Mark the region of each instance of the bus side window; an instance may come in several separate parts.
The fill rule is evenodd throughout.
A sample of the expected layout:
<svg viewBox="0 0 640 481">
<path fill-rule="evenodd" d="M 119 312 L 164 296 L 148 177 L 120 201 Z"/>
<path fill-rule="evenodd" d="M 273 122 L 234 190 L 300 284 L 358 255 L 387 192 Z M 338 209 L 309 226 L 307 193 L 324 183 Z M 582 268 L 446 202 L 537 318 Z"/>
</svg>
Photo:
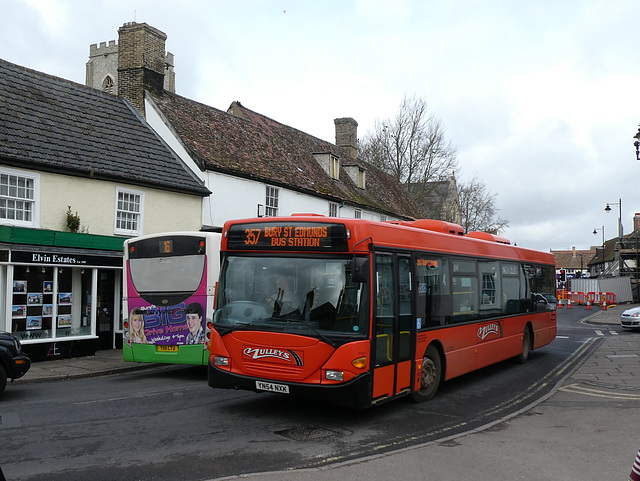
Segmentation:
<svg viewBox="0 0 640 481">
<path fill-rule="evenodd" d="M 515 314 L 521 312 L 521 300 L 520 269 L 519 264 L 511 263 L 501 263 L 501 270 L 502 294 L 502 312 L 505 314 Z"/>
<path fill-rule="evenodd" d="M 416 316 L 421 319 L 419 324 L 421 328 L 435 327 L 445 325 L 447 319 L 450 318 L 451 305 L 451 298 L 449 292 L 449 286 L 448 263 L 446 258 L 434 257 L 424 258 L 419 256 L 416 260 L 417 283 L 416 302 Z"/>
<path fill-rule="evenodd" d="M 477 276 L 454 276 L 452 285 L 453 297 L 453 322 L 455 323 L 468 321 L 476 318 L 478 314 L 478 307 L 476 301 L 478 297 L 477 280 Z"/>
<path fill-rule="evenodd" d="M 501 300 L 502 296 L 499 272 L 499 265 L 497 261 L 488 261 L 482 260 L 478 262 L 481 281 L 481 285 L 479 313 L 480 317 L 491 317 L 501 315 Z"/>
</svg>

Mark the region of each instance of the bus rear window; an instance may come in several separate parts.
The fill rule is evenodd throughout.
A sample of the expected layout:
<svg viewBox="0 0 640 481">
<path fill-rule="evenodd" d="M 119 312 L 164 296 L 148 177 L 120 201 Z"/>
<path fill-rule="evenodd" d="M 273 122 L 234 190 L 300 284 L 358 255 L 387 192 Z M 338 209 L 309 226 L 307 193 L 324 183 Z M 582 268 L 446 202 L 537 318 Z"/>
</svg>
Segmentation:
<svg viewBox="0 0 640 481">
<path fill-rule="evenodd" d="M 183 256 L 179 257 L 129 259 L 129 270 L 134 287 L 141 295 L 150 292 L 156 293 L 180 291 L 187 292 L 195 292 L 201 282 L 205 265 L 206 256 Z"/>
</svg>

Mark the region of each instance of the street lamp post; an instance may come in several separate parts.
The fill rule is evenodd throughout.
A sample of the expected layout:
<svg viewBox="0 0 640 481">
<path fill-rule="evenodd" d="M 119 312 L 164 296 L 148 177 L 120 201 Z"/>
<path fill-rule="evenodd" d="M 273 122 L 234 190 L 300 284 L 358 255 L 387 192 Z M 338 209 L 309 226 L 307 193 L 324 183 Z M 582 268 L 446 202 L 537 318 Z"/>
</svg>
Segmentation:
<svg viewBox="0 0 640 481">
<path fill-rule="evenodd" d="M 605 253 L 604 255 L 605 249 L 605 230 L 604 225 L 600 228 L 595 228 L 594 226 L 593 234 L 596 235 L 598 230 L 602 232 L 602 267 L 600 275 L 601 274 L 603 274 L 605 269 Z"/>
<path fill-rule="evenodd" d="M 618 227 L 618 236 L 619 240 L 622 240 L 623 236 L 623 229 L 621 215 L 621 200 L 620 198 L 618 202 L 613 202 L 607 203 L 605 209 L 604 207 L 605 212 L 609 213 L 613 209 L 611 209 L 610 205 L 617 205 L 619 206 Z"/>
<path fill-rule="evenodd" d="M 636 156 L 638 161 L 640 161 L 640 125 L 638 131 L 634 136 L 635 140 L 634 144 L 636 151 Z"/>
<path fill-rule="evenodd" d="M 621 200 L 620 198 L 616 204 L 616 202 L 608 203 L 607 204 L 604 210 L 608 213 L 612 211 L 610 205 L 618 205 L 619 209 L 618 224 L 618 241 L 616 246 L 615 255 L 615 263 L 619 272 L 622 273 L 623 269 L 620 252 L 622 248 L 623 232 L 622 220 L 621 215 Z"/>
<path fill-rule="evenodd" d="M 584 277 L 583 270 L 583 254 L 578 253 L 577 255 L 580 256 L 581 260 L 580 277 L 582 278 Z"/>
</svg>

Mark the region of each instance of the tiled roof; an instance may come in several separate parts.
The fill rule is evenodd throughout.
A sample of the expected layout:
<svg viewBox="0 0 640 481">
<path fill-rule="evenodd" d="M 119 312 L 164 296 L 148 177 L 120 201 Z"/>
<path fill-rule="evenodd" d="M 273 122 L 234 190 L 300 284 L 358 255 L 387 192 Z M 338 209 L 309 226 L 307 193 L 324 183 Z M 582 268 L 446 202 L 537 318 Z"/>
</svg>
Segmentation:
<svg viewBox="0 0 640 481">
<path fill-rule="evenodd" d="M 359 160 L 351 159 L 346 151 L 334 145 L 276 121 L 244 107 L 238 101 L 232 104 L 234 115 L 177 95 L 165 92 L 162 97 L 152 96 L 153 101 L 183 142 L 190 154 L 202 169 L 227 173 L 286 187 L 313 195 L 320 195 L 337 202 L 345 202 L 401 218 L 415 218 L 424 217 L 424 213 L 409 196 L 401 184 L 384 172 Z M 332 179 L 323 169 L 315 158 L 313 153 L 331 153 L 339 157 L 341 165 L 357 165 L 366 170 L 366 189 L 360 189 L 342 168 L 338 180 Z"/>
<path fill-rule="evenodd" d="M 115 96 L 72 82 L 18 66 L 0 59 L 0 163 L 29 169 L 50 171 L 62 174 L 83 176 L 203 196 L 210 194 L 203 183 L 185 166 L 127 102 Z"/>
<path fill-rule="evenodd" d="M 557 269 L 587 269 L 590 262 L 593 260 L 596 253 L 595 250 L 576 250 L 556 251 L 552 250 L 551 252 L 554 256 Z"/>
</svg>

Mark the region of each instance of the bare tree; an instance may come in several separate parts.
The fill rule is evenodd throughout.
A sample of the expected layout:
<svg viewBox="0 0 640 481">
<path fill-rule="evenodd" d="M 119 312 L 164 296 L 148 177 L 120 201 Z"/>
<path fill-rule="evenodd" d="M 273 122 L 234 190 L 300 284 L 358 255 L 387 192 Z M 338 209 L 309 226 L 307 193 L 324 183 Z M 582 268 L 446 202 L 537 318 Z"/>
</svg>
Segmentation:
<svg viewBox="0 0 640 481">
<path fill-rule="evenodd" d="M 410 98 L 405 96 L 394 119 L 376 120 L 372 132 L 368 132 L 359 144 L 359 157 L 385 171 L 406 185 L 423 184 L 437 180 L 450 178 L 457 168 L 456 150 L 446 139 L 443 124 L 429 112 L 426 100 L 414 97 Z"/>
<path fill-rule="evenodd" d="M 495 216 L 498 210 L 495 207 L 495 201 L 496 195 L 486 191 L 486 185 L 475 176 L 470 182 L 458 184 L 458 193 L 460 205 L 462 213 L 462 226 L 466 232 L 475 231 L 483 231 L 496 234 L 508 226 L 508 221 Z"/>
</svg>

